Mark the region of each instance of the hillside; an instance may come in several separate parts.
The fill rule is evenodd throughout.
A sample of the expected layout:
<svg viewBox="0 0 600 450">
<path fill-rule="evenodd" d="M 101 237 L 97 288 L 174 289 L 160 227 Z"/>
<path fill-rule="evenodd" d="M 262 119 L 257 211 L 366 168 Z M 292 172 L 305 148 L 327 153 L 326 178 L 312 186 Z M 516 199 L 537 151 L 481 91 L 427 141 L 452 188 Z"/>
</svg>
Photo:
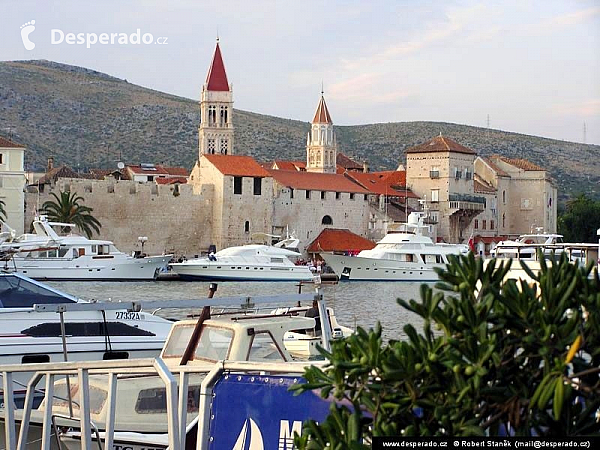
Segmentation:
<svg viewBox="0 0 600 450">
<path fill-rule="evenodd" d="M 91 167 L 114 167 L 119 158 L 128 163 L 152 162 L 191 167 L 197 157 L 197 128 L 199 121 L 198 101 L 184 98 L 141 87 L 96 71 L 47 61 L 20 61 L 16 62 L 0 62 L 0 133 L 7 135 L 10 127 L 13 139 L 27 145 L 26 164 L 28 170 L 44 169 L 48 155 L 54 156 L 56 165 L 63 163 L 83 169 Z M 396 168 L 404 158 L 404 149 L 423 142 L 441 133 L 475 150 L 481 155 L 496 153 L 511 157 L 526 158 L 548 169 L 556 181 L 562 198 L 582 191 L 600 199 L 600 146 L 573 143 L 501 131 L 448 123 L 428 122 L 408 122 L 336 127 L 340 150 L 360 161 L 367 161 L 373 170 Z M 304 159 L 306 134 L 309 128 L 308 122 L 288 120 L 235 109 L 234 119 L 236 153 L 252 155 L 259 160 L 288 159 Z"/>
</svg>

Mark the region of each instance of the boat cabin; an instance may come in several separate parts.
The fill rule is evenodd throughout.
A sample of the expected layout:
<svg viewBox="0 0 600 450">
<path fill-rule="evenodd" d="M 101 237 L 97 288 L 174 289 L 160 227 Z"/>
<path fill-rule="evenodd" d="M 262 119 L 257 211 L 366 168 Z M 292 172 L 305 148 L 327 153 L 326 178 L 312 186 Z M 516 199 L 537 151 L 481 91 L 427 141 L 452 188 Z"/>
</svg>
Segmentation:
<svg viewBox="0 0 600 450">
<path fill-rule="evenodd" d="M 266 361 L 270 362 L 281 361 L 288 362 L 294 360 L 284 345 L 284 335 L 292 330 L 311 329 L 315 327 L 315 319 L 308 317 L 304 317 L 284 315 L 280 316 L 268 315 L 263 316 L 249 315 L 224 315 L 217 318 L 213 318 L 203 321 L 200 336 L 189 364 L 213 363 L 220 360 L 251 361 Z M 197 320 L 184 320 L 174 324 L 168 337 L 160 357 L 170 366 L 179 364 L 191 338 L 197 323 Z"/>
</svg>

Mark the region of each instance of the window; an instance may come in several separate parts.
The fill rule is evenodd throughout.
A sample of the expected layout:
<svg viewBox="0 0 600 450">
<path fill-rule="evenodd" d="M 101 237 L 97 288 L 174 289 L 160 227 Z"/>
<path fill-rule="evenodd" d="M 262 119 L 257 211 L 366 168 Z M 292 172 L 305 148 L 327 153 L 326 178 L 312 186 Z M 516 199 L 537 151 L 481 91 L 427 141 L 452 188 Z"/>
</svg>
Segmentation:
<svg viewBox="0 0 600 450">
<path fill-rule="evenodd" d="M 227 107 L 223 106 L 220 106 L 220 117 L 219 126 L 224 127 L 222 126 L 226 126 L 227 122 Z"/>
<path fill-rule="evenodd" d="M 479 220 L 477 219 L 475 219 L 474 224 L 474 229 L 478 229 L 479 227 Z"/>
<path fill-rule="evenodd" d="M 207 141 L 207 153 L 210 154 L 214 154 L 215 152 L 216 146 L 215 139 L 209 138 Z"/>
<path fill-rule="evenodd" d="M 457 180 L 461 178 L 462 174 L 460 169 L 459 168 L 455 168 L 455 179 Z"/>
<path fill-rule="evenodd" d="M 3 154 L 1 152 L 0 154 L 0 164 L 4 164 L 3 158 Z"/>
<path fill-rule="evenodd" d="M 485 230 L 487 229 L 487 220 L 483 220 L 482 223 L 482 229 Z"/>
<path fill-rule="evenodd" d="M 243 178 L 241 177 L 234 177 L 234 194 L 242 195 L 242 182 Z"/>
<path fill-rule="evenodd" d="M 326 195 L 325 191 L 321 191 L 321 198 L 323 201 L 326 197 Z"/>
<path fill-rule="evenodd" d="M 507 226 L 505 224 L 505 213 L 503 213 L 502 218 L 502 227 L 503 227 Z"/>
<path fill-rule="evenodd" d="M 332 216 L 326 215 L 322 217 L 322 225 L 332 225 L 333 223 L 333 221 L 331 217 Z"/>
<path fill-rule="evenodd" d="M 434 203 L 440 202 L 439 201 L 439 189 L 432 189 L 431 192 L 431 202 Z"/>
<path fill-rule="evenodd" d="M 294 189 L 292 188 L 290 188 L 290 199 L 293 199 L 294 197 Z"/>
<path fill-rule="evenodd" d="M 367 201 L 368 199 L 368 195 L 366 194 L 364 194 L 364 200 Z"/>
<path fill-rule="evenodd" d="M 216 106 L 209 106 L 208 113 L 208 125 L 210 126 L 214 126 L 216 123 Z"/>
<path fill-rule="evenodd" d="M 503 204 L 506 204 L 506 191 L 504 190 L 502 194 L 503 202 Z"/>
<path fill-rule="evenodd" d="M 350 200 L 354 200 L 355 196 L 355 195 L 354 193 L 350 193 L 349 196 Z"/>
<path fill-rule="evenodd" d="M 490 230 L 494 230 L 494 220 L 490 220 Z"/>
<path fill-rule="evenodd" d="M 439 178 L 440 175 L 439 166 L 432 166 L 430 172 L 430 178 L 435 179 Z"/>
<path fill-rule="evenodd" d="M 246 221 L 244 227 L 244 231 L 245 233 L 249 233 L 250 229 L 250 225 L 249 221 Z"/>
<path fill-rule="evenodd" d="M 261 192 L 262 178 L 258 177 L 255 177 L 254 180 L 254 195 L 261 195 Z"/>
<path fill-rule="evenodd" d="M 340 192 L 336 192 L 336 200 L 339 200 L 341 198 L 341 194 Z"/>
<path fill-rule="evenodd" d="M 228 151 L 228 139 L 221 139 L 220 144 L 220 153 L 226 155 Z"/>
<path fill-rule="evenodd" d="M 310 199 L 311 193 L 311 191 L 310 190 L 306 190 L 306 199 Z"/>
<path fill-rule="evenodd" d="M 465 169 L 465 179 L 468 180 L 472 179 L 472 172 L 471 172 L 467 169 Z"/>
</svg>

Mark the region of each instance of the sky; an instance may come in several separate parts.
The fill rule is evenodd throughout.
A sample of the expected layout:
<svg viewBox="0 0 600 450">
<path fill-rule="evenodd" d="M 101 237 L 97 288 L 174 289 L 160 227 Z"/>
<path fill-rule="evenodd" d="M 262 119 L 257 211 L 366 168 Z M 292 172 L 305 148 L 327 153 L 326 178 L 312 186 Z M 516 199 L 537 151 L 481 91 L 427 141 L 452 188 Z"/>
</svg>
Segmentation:
<svg viewBox="0 0 600 450">
<path fill-rule="evenodd" d="M 236 108 L 286 118 L 310 122 L 316 108 L 322 87 L 333 120 L 338 125 L 420 121 L 442 121 L 485 127 L 496 129 L 578 142 L 600 144 L 600 0 L 491 1 L 341 0 L 278 1 L 274 0 L 207 1 L 203 0 L 106 0 L 102 1 L 0 0 L 3 21 L 0 30 L 0 60 L 46 59 L 98 70 L 143 86 L 192 99 L 199 99 L 218 36 Z M 82 33 L 82 44 L 67 43 L 67 33 Z M 135 44 L 137 30 L 151 44 Z M 103 33 L 107 34 L 108 43 L 91 43 Z M 125 34 L 128 43 L 117 42 Z"/>
</svg>

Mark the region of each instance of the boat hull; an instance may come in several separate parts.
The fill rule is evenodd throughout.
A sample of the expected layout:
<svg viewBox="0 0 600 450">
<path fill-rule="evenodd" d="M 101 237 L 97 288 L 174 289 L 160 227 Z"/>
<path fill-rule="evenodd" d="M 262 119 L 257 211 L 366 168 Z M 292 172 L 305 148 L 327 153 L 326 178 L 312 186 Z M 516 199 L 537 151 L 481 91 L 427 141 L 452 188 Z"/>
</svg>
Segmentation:
<svg viewBox="0 0 600 450">
<path fill-rule="evenodd" d="M 444 267 L 444 264 L 426 264 L 405 262 L 381 259 L 346 256 L 322 253 L 321 255 L 325 261 L 334 271 L 338 276 L 341 281 L 396 281 L 419 282 L 434 282 L 438 281 L 438 274 L 433 270 L 437 267 Z"/>
<path fill-rule="evenodd" d="M 306 266 L 273 267 L 252 265 L 244 266 L 224 266 L 198 265 L 182 263 L 170 265 L 179 276 L 181 280 L 194 281 L 312 281 L 313 275 Z"/>
<path fill-rule="evenodd" d="M 87 258 L 79 258 L 72 260 L 49 259 L 33 261 L 17 258 L 7 263 L 5 268 L 9 271 L 13 271 L 37 280 L 54 281 L 147 281 L 154 280 L 160 269 L 166 267 L 172 255 L 162 255 L 143 258 L 127 257 L 120 261 L 113 259 L 107 259 L 103 260 Z"/>
</svg>

